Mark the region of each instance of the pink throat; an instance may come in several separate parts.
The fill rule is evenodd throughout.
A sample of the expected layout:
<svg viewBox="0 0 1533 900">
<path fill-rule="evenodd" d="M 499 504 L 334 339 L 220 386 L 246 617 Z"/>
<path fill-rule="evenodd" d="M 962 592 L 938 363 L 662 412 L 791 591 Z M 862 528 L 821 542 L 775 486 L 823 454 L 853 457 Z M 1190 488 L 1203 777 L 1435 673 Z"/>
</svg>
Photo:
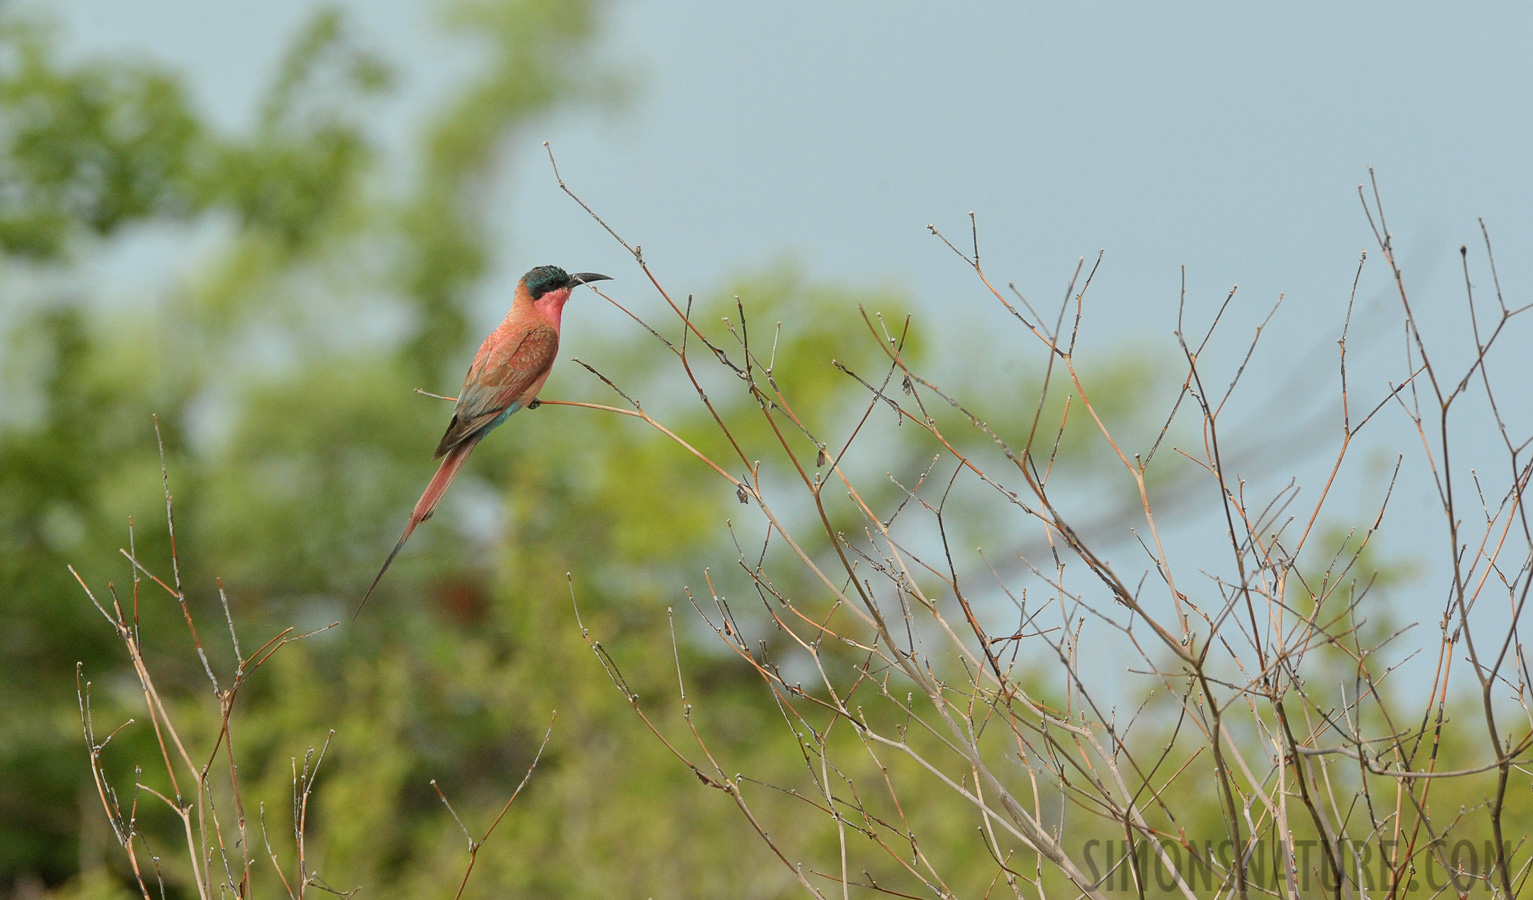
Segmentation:
<svg viewBox="0 0 1533 900">
<path fill-rule="evenodd" d="M 568 300 L 571 292 L 569 288 L 562 288 L 547 293 L 533 302 L 533 307 L 557 328 L 560 323 L 563 307 Z"/>
</svg>

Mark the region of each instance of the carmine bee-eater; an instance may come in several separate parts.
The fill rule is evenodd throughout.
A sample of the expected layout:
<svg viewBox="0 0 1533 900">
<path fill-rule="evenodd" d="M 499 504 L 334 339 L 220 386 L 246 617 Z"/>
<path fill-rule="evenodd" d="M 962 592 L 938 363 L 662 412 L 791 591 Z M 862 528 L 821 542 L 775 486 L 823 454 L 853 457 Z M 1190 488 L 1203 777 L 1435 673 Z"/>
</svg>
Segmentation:
<svg viewBox="0 0 1533 900">
<path fill-rule="evenodd" d="M 477 443 L 512 414 L 532 403 L 548 378 L 557 352 L 563 308 L 575 286 L 611 278 L 596 273 L 569 274 L 556 266 L 546 265 L 529 270 L 518 282 L 512 306 L 501 324 L 484 340 L 470 366 L 447 429 L 434 454 L 443 461 L 414 508 L 403 533 L 358 606 L 354 619 L 416 527 L 430 516 Z"/>
</svg>

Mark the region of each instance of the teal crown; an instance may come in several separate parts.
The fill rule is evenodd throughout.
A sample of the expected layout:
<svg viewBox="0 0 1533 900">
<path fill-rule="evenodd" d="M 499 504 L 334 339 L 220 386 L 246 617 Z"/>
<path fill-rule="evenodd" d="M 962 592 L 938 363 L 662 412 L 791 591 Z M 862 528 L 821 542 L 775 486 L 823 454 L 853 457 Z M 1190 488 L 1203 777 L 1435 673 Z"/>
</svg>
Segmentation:
<svg viewBox="0 0 1533 900">
<path fill-rule="evenodd" d="M 523 278 L 529 294 L 534 300 L 551 291 L 570 286 L 571 280 L 567 272 L 561 268 L 551 265 L 544 265 L 531 269 Z"/>
</svg>

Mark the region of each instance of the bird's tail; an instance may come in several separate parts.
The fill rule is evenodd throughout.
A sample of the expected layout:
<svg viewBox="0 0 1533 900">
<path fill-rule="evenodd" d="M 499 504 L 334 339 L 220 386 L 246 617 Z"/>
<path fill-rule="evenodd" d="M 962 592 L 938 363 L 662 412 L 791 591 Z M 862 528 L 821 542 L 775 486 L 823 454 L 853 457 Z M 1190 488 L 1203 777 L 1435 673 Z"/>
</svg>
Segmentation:
<svg viewBox="0 0 1533 900">
<path fill-rule="evenodd" d="M 403 533 L 360 602 L 353 616 L 353 623 L 379 582 L 417 526 L 431 516 L 439 502 L 478 442 L 481 436 L 474 436 L 455 447 L 446 454 L 438 469 L 415 506 Z"/>
</svg>

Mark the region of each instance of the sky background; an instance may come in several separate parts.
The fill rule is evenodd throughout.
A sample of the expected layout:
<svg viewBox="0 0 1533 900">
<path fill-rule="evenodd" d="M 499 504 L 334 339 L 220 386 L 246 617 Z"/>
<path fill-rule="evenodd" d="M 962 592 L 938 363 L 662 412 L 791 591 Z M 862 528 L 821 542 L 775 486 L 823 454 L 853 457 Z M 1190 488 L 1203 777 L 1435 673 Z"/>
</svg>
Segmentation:
<svg viewBox="0 0 1533 900">
<path fill-rule="evenodd" d="M 1107 253 L 1097 302 L 1102 326 L 1164 328 L 1184 263 L 1195 295 L 1215 297 L 1234 285 L 1257 307 L 1284 292 L 1300 307 L 1326 310 L 1349 287 L 1358 252 L 1372 244 L 1355 191 L 1375 166 L 1400 246 L 1413 272 L 1440 269 L 1485 216 L 1502 253 L 1503 280 L 1524 284 L 1519 253 L 1531 230 L 1533 67 L 1527 60 L 1533 9 L 1518 4 L 1480 5 L 1472 15 L 1427 4 L 1290 5 L 1280 13 L 1190 3 L 1175 11 L 1103 4 L 1042 7 L 784 3 L 735 7 L 671 1 L 613 4 L 596 54 L 632 80 L 625 105 L 557 115 L 543 129 L 572 185 L 677 281 L 702 284 L 789 253 L 817 277 L 898 284 L 934 305 L 953 295 L 954 259 L 924 230 L 927 223 L 964 234 L 969 210 L 978 213 L 987 268 L 1033 293 L 1060 293 L 1078 256 Z M 258 5 L 66 1 L 55 6 L 74 52 L 139 52 L 187 73 L 203 110 L 231 129 L 251 121 L 282 52 L 315 7 L 309 0 L 272 0 Z M 362 44 L 375 47 L 400 71 L 398 94 L 377 109 L 377 130 L 406 159 L 406 134 L 472 65 L 471 49 L 437 30 L 438 5 L 418 0 L 343 3 Z M 512 276 L 530 259 L 588 260 L 578 266 L 622 266 L 622 250 L 593 239 L 591 222 L 557 191 L 536 140 L 506 150 L 520 161 L 503 191 Z"/>
<path fill-rule="evenodd" d="M 549 140 L 569 184 L 644 255 L 674 293 L 708 292 L 733 275 L 791 259 L 817 280 L 892 287 L 913 297 L 924 326 L 943 336 L 978 324 L 1019 359 L 1038 352 L 926 226 L 931 222 L 966 247 L 973 210 L 986 271 L 1044 306 L 1057 303 L 1079 259 L 1105 252 L 1081 332 L 1087 358 L 1133 349 L 1173 367 L 1178 293 L 1185 265 L 1190 321 L 1205 324 L 1232 287 L 1239 286 L 1224 342 L 1208 364 L 1226 379 L 1279 294 L 1285 297 L 1248 372 L 1250 419 L 1305 451 L 1288 466 L 1269 459 L 1250 476 L 1277 486 L 1296 473 L 1308 491 L 1317 490 L 1340 439 L 1339 421 L 1312 418 L 1336 398 L 1336 342 L 1360 253 L 1369 251 L 1348 349 L 1355 406 L 1371 407 L 1405 371 L 1397 303 L 1356 192 L 1374 166 L 1408 286 L 1445 371 L 1461 371 L 1473 346 L 1465 326 L 1459 246 L 1467 243 L 1476 289 L 1490 297 L 1477 216 L 1488 226 L 1509 305 L 1528 302 L 1533 234 L 1533 63 L 1533 5 L 1505 3 L 1450 8 L 1424 3 L 1237 5 L 793 3 L 749 4 L 648 0 L 611 6 L 595 56 L 629 79 L 624 101 L 561 112 L 507 152 L 512 164 L 494 196 L 505 267 L 481 291 L 485 329 L 500 316 L 512 281 L 533 263 L 616 274 L 627 290 L 640 291 L 631 260 L 555 186 L 540 141 Z M 72 54 L 135 52 L 185 72 L 202 109 L 231 130 L 250 122 L 285 47 L 314 9 L 300 0 L 246 4 L 65 2 L 52 5 Z M 344 3 L 359 39 L 397 66 L 399 91 L 377 108 L 376 127 L 396 167 L 411 165 L 407 136 L 473 64 L 472 46 L 437 31 L 438 6 L 416 0 Z M 1424 467 L 1405 470 L 1385 548 L 1402 558 L 1442 540 L 1442 513 Z M 1355 459 L 1364 472 L 1334 509 L 1340 516 L 1370 517 L 1394 454 L 1416 438 L 1401 414 L 1389 411 Z M 101 262 L 99 278 L 127 293 L 175 275 L 176 241 L 147 235 Z M 1515 430 L 1533 427 L 1524 327 L 1493 361 Z M 1494 433 L 1465 419 L 1466 462 L 1504 472 Z M 1412 594 L 1422 620 L 1435 619 L 1443 582 L 1427 571 Z M 1207 540 L 1196 527 L 1183 540 Z"/>
</svg>

